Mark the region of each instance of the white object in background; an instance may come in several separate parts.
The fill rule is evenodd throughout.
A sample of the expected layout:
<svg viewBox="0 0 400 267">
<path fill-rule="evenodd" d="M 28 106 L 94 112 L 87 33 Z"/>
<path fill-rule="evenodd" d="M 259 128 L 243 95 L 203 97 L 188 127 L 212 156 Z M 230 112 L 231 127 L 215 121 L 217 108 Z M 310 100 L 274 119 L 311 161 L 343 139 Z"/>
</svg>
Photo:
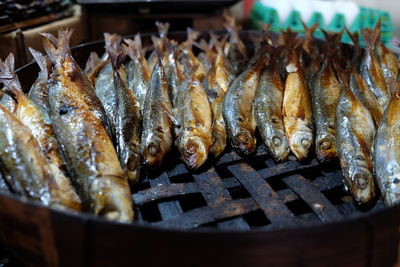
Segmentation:
<svg viewBox="0 0 400 267">
<path fill-rule="evenodd" d="M 316 12 L 320 12 L 322 15 L 323 16 L 325 25 L 329 25 L 331 22 L 336 12 L 334 6 L 333 2 L 327 1 L 315 0 L 317 1 L 312 1 L 311 4 L 313 8 Z"/>
<path fill-rule="evenodd" d="M 342 13 L 345 17 L 346 22 L 346 26 L 349 27 L 353 24 L 353 22 L 356 18 L 360 10 L 359 6 L 355 3 L 350 1 L 338 1 L 334 2 L 335 11 L 338 13 Z"/>
<path fill-rule="evenodd" d="M 306 23 L 310 20 L 311 17 L 314 12 L 314 10 L 310 0 L 304 0 L 300 1 L 296 0 L 291 0 L 292 5 L 293 9 L 298 11 L 301 15 L 302 20 Z"/>
<path fill-rule="evenodd" d="M 280 22 L 281 24 L 285 22 L 288 18 L 290 14 L 293 9 L 292 4 L 290 0 L 278 0 L 280 1 L 272 0 L 261 0 L 261 3 L 265 6 L 267 6 L 275 9 L 277 12 L 279 16 Z"/>
</svg>

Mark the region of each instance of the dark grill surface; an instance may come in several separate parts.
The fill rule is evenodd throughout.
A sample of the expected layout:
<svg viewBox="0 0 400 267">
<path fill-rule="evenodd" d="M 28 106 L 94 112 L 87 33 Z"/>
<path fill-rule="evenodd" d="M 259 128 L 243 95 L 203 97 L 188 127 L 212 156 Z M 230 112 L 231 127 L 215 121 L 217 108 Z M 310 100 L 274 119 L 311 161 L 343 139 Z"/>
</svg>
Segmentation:
<svg viewBox="0 0 400 267">
<path fill-rule="evenodd" d="M 137 207 L 138 223 L 168 228 L 187 229 L 206 227 L 216 227 L 221 230 L 234 230 L 245 231 L 253 229 L 271 229 L 310 225 L 322 222 L 337 221 L 367 213 L 372 212 L 383 207 L 382 201 L 378 201 L 373 208 L 361 210 L 354 205 L 351 198 L 344 188 L 341 170 L 338 162 L 319 163 L 316 158 L 300 164 L 291 154 L 289 161 L 282 163 L 276 163 L 268 154 L 264 145 L 260 145 L 256 155 L 244 159 L 231 151 L 226 152 L 222 157 L 216 160 L 211 159 L 207 165 L 196 171 L 191 171 L 180 161 L 177 153 L 168 156 L 162 172 L 146 174 L 143 181 L 133 187 L 133 199 Z"/>
</svg>

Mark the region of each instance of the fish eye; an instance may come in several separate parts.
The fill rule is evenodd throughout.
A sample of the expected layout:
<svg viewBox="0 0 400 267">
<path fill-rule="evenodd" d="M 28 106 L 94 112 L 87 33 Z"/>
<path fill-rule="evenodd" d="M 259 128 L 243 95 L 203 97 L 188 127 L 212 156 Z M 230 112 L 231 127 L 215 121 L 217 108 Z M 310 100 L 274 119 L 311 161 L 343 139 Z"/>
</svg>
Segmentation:
<svg viewBox="0 0 400 267">
<path fill-rule="evenodd" d="M 148 153 L 152 156 L 154 156 L 158 153 L 159 145 L 155 143 L 150 143 L 148 147 Z"/>
<path fill-rule="evenodd" d="M 306 139 L 302 139 L 301 142 L 302 146 L 306 148 L 309 148 L 311 146 L 311 142 L 310 141 Z"/>
<path fill-rule="evenodd" d="M 323 150 L 327 150 L 331 148 L 332 146 L 331 142 L 325 141 L 323 141 L 319 143 L 319 145 Z"/>
<path fill-rule="evenodd" d="M 364 189 L 366 188 L 368 183 L 367 179 L 360 174 L 356 174 L 354 178 L 355 181 L 357 185 L 360 189 Z"/>
<path fill-rule="evenodd" d="M 237 137 L 238 141 L 243 144 L 248 144 L 250 142 L 250 138 L 246 135 L 242 134 L 238 134 Z"/>
<path fill-rule="evenodd" d="M 282 143 L 282 141 L 279 137 L 275 136 L 273 138 L 273 142 L 275 146 L 280 146 Z"/>
<path fill-rule="evenodd" d="M 197 151 L 198 147 L 196 143 L 192 142 L 188 142 L 186 146 L 186 152 L 191 155 L 195 154 Z"/>
</svg>

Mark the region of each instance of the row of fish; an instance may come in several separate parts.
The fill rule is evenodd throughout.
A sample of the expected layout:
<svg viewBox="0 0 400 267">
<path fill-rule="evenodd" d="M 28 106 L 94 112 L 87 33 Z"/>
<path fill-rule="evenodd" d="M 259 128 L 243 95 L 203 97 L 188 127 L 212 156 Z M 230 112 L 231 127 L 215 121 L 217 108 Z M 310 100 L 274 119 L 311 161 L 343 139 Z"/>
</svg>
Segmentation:
<svg viewBox="0 0 400 267">
<path fill-rule="evenodd" d="M 123 40 L 114 34 L 119 41 L 111 46 L 130 57 L 125 67 L 126 83 L 136 97 L 141 115 L 141 138 L 136 139 L 140 144 L 136 153 L 142 160 L 133 166 L 159 167 L 175 142 L 187 167 L 194 169 L 200 167 L 210 155 L 217 157 L 224 151 L 228 140 L 235 151 L 242 156 L 254 154 L 257 143 L 256 130 L 260 135 L 262 140 L 276 161 L 285 161 L 291 151 L 300 161 L 307 159 L 313 150 L 321 162 L 339 157 L 345 178 L 345 184 L 357 204 L 368 204 L 374 202 L 376 194 L 374 173 L 386 203 L 390 205 L 397 201 L 397 166 L 399 161 L 396 157 L 394 141 L 389 142 L 380 140 L 382 134 L 376 130 L 387 131 L 391 126 L 385 120 L 391 101 L 395 103 L 399 64 L 396 56 L 380 42 L 380 21 L 375 29 L 363 31 L 363 38 L 366 45 L 364 49 L 359 46 L 358 36 L 350 33 L 355 47 L 347 50 L 340 41 L 343 33 L 325 33 L 326 42 L 320 42 L 312 37 L 317 25 L 305 29 L 306 36 L 302 39 L 289 30 L 280 35 L 272 34 L 267 30 L 253 37 L 253 56 L 240 38 L 239 28 L 233 19 L 226 17 L 228 34 L 222 37 L 211 34 L 209 41 L 198 40 L 199 33 L 189 29 L 187 39 L 180 44 L 167 38 L 168 24 L 157 23 L 160 37 L 152 37 L 154 49 L 146 60 L 139 34 L 132 40 Z M 93 79 L 98 97 L 106 108 L 108 99 L 102 97 L 103 86 L 100 81 L 106 80 L 111 70 L 108 58 L 113 62 L 113 55 L 109 53 L 100 59 L 95 55 L 91 55 L 97 60 L 89 60 L 87 70 L 94 70 L 101 66 L 103 72 Z M 385 153 L 390 153 L 390 165 L 379 162 L 388 157 Z M 106 34 L 106 51 L 110 46 L 110 36 Z M 193 45 L 200 49 L 200 53 L 195 57 Z M 117 110 L 113 103 L 109 110 Z M 395 140 L 394 132 L 390 138 Z"/>
<path fill-rule="evenodd" d="M 0 102 L 0 151 L 1 187 L 56 208 L 77 211 L 88 211 L 108 219 L 126 222 L 133 220 L 134 212 L 129 185 L 139 181 L 142 166 L 151 169 L 159 168 L 175 144 L 188 168 L 197 169 L 210 157 L 216 158 L 225 150 L 228 140 L 235 151 L 244 157 L 254 153 L 258 142 L 257 131 L 275 161 L 286 161 L 291 151 L 301 161 L 307 159 L 314 151 L 321 163 L 339 157 L 345 179 L 345 184 L 357 204 L 369 204 L 376 198 L 375 180 L 379 186 L 386 204 L 393 205 L 400 199 L 398 121 L 397 115 L 400 95 L 396 80 L 399 68 L 397 57 L 380 42 L 380 25 L 364 32 L 365 49 L 360 48 L 357 35 L 351 35 L 355 47 L 347 50 L 340 42 L 341 34 L 326 34 L 326 43 L 312 38 L 317 25 L 304 29 L 307 35 L 303 38 L 288 30 L 282 34 L 273 34 L 266 29 L 252 37 L 253 49 L 249 49 L 242 41 L 235 21 L 226 16 L 227 36 L 210 35 L 209 41 L 199 40 L 199 33 L 189 29 L 186 41 L 179 43 L 167 37 L 168 23 L 156 23 L 160 36 L 152 36 L 153 48 L 148 54 L 139 34 L 133 39 L 125 39 L 115 34 L 105 34 L 105 54 L 101 57 L 92 52 L 83 72 L 73 58 L 69 46 L 72 31 L 60 30 L 57 37 L 44 33 L 43 43 L 47 56 L 30 49 L 41 70 L 28 95 L 24 94 L 14 70 L 14 60 L 11 54 L 0 66 L 0 79 L 4 86 Z"/>
</svg>

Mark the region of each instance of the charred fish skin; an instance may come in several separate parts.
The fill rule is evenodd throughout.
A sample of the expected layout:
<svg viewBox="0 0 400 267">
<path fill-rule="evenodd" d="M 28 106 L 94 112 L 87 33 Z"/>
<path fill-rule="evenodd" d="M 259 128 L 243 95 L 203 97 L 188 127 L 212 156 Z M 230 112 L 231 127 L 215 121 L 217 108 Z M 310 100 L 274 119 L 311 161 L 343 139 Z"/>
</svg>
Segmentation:
<svg viewBox="0 0 400 267">
<path fill-rule="evenodd" d="M 256 139 L 255 135 L 256 125 L 253 109 L 253 103 L 255 96 L 255 92 L 258 85 L 260 71 L 263 64 L 264 58 L 260 57 L 259 62 L 237 77 L 232 83 L 223 101 L 223 115 L 230 141 L 233 148 L 240 156 L 247 156 L 253 153 L 256 148 Z"/>
<path fill-rule="evenodd" d="M 311 91 L 314 117 L 316 130 L 316 144 L 315 148 L 318 159 L 322 162 L 330 160 L 337 157 L 336 140 L 336 128 L 335 124 L 336 116 L 336 109 L 341 89 L 341 86 L 334 73 L 333 66 L 330 61 L 331 59 L 327 58 L 324 62 L 321 71 L 317 74 L 311 87 Z"/>
<path fill-rule="evenodd" d="M 59 38 L 56 38 L 50 34 L 45 33 L 41 34 L 44 36 L 43 45 L 49 58 L 55 66 L 53 74 L 57 77 L 58 80 L 63 82 L 65 86 L 70 88 L 70 94 L 80 98 L 84 101 L 95 115 L 102 123 L 108 134 L 112 137 L 112 132 L 109 125 L 108 119 L 101 102 L 96 95 L 95 90 L 93 86 L 86 75 L 75 61 L 72 56 L 69 46 L 72 31 L 68 30 L 59 30 L 58 34 Z"/>
<path fill-rule="evenodd" d="M 38 105 L 47 112 L 49 112 L 48 97 L 48 89 L 47 84 L 50 76 L 51 70 L 51 64 L 50 60 L 39 52 L 29 47 L 31 53 L 38 65 L 40 70 L 38 77 L 32 86 L 29 92 L 28 96 L 32 101 Z"/>
<path fill-rule="evenodd" d="M 128 64 L 128 82 L 129 88 L 134 94 L 140 105 L 140 110 L 142 111 L 144 107 L 144 103 L 147 91 L 149 86 L 150 76 L 150 72 L 147 61 L 144 56 L 144 52 L 142 48 L 141 38 L 139 34 L 137 34 L 134 40 L 125 40 L 129 46 L 124 47 L 131 60 Z"/>
<path fill-rule="evenodd" d="M 158 168 L 162 163 L 165 157 L 172 148 L 172 125 L 167 113 L 172 114 L 172 109 L 169 96 L 167 79 L 160 56 L 151 75 L 149 90 L 147 91 L 143 113 L 143 120 L 141 142 L 141 149 L 140 149 L 143 161 L 143 164 L 151 168 Z"/>
<path fill-rule="evenodd" d="M 279 162 L 286 161 L 290 152 L 290 148 L 286 137 L 282 119 L 282 109 L 284 89 L 279 73 L 275 71 L 273 67 L 267 67 L 263 69 L 260 78 L 259 85 L 256 92 L 254 106 L 255 119 L 262 139 L 268 150 L 275 160 Z"/>
<path fill-rule="evenodd" d="M 130 183 L 135 183 L 139 181 L 140 175 L 140 159 L 139 155 L 140 145 L 140 127 L 141 121 L 140 110 L 140 106 L 132 91 L 128 87 L 126 81 L 122 78 L 124 69 L 123 68 L 122 62 L 125 57 L 125 55 L 120 47 L 120 49 L 107 46 L 106 48 L 112 62 L 113 70 L 113 88 L 115 92 L 116 100 L 115 106 L 117 114 L 114 124 L 115 124 L 116 150 L 120 160 L 122 168 Z"/>
<path fill-rule="evenodd" d="M 285 89 L 283 101 L 283 121 L 287 138 L 289 143 L 290 149 L 299 161 L 306 159 L 314 143 L 314 128 L 311 99 L 302 68 L 299 62 L 296 50 L 289 53 L 289 54 L 288 62 L 286 69 L 288 73 L 285 83 Z"/>
<path fill-rule="evenodd" d="M 192 72 L 190 80 L 182 98 L 182 106 L 178 106 L 179 112 L 181 113 L 179 122 L 181 129 L 179 132 L 176 142 L 183 159 L 187 166 L 192 169 L 197 169 L 207 160 L 209 149 L 212 143 L 211 136 L 212 115 L 210 106 L 205 92 L 200 82 L 196 77 L 194 72 Z"/>
<path fill-rule="evenodd" d="M 380 188 L 384 202 L 388 206 L 394 205 L 400 202 L 400 131 L 399 133 L 400 126 L 400 119 L 399 115 L 400 109 L 400 94 L 398 88 L 393 96 L 389 105 L 383 116 L 375 137 L 374 150 L 374 170 L 377 183 Z"/>
<path fill-rule="evenodd" d="M 375 186 L 372 171 L 371 148 L 375 131 L 374 123 L 372 117 L 367 109 L 357 99 L 345 84 L 340 95 L 336 116 L 336 123 L 337 133 L 336 137 L 338 153 L 344 177 L 344 182 L 355 202 L 361 205 L 371 203 L 375 197 Z"/>
</svg>

